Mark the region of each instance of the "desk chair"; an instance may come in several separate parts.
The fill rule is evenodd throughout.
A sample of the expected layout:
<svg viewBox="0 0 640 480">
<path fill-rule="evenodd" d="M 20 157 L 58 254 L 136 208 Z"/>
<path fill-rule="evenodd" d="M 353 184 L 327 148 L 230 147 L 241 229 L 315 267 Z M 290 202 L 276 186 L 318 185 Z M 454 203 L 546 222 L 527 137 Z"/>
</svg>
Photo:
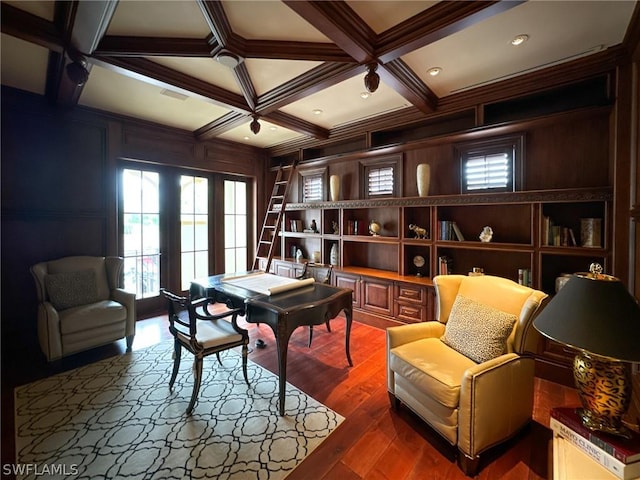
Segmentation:
<svg viewBox="0 0 640 480">
<path fill-rule="evenodd" d="M 329 264 L 311 263 L 308 262 L 304 264 L 304 268 L 301 274 L 296 278 L 301 279 L 314 278 L 316 282 L 327 284 L 331 283 L 330 282 L 333 265 Z M 309 326 L 309 342 L 308 346 L 311 347 L 313 332 L 313 326 Z M 326 323 L 327 332 L 331 332 L 329 322 L 327 318 Z"/>
<path fill-rule="evenodd" d="M 245 381 L 249 385 L 247 373 L 247 361 L 249 337 L 248 331 L 238 326 L 237 319 L 240 309 L 227 309 L 221 313 L 215 314 L 210 314 L 207 308 L 212 299 L 206 298 L 200 298 L 193 301 L 186 297 L 182 297 L 162 289 L 161 294 L 168 300 L 169 329 L 174 338 L 174 364 L 169 386 L 171 391 L 178 373 L 183 347 L 194 355 L 194 381 L 192 397 L 185 413 L 190 414 L 198 397 L 202 375 L 202 368 L 203 358 L 211 354 L 215 353 L 221 365 L 219 352 L 242 345 L 242 367 Z"/>
</svg>

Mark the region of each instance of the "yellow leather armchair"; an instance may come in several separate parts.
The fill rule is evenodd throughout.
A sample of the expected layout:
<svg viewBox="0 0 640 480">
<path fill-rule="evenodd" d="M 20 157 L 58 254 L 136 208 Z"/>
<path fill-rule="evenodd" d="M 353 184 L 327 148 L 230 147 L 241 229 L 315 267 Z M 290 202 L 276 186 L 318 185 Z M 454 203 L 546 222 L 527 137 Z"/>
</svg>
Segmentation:
<svg viewBox="0 0 640 480">
<path fill-rule="evenodd" d="M 539 338 L 532 325 L 532 320 L 540 309 L 547 295 L 543 292 L 520 285 L 508 279 L 488 275 L 480 276 L 444 275 L 433 278 L 436 291 L 437 320 L 387 328 L 387 369 L 388 391 L 393 409 L 398 409 L 401 402 L 413 411 L 458 450 L 459 467 L 468 475 L 474 475 L 479 465 L 480 454 L 491 447 L 511 437 L 529 422 L 532 416 L 534 387 L 534 359 L 525 352 L 534 352 Z M 475 352 L 469 353 L 470 345 L 480 345 L 493 335 L 488 326 L 493 323 L 488 320 L 492 315 L 505 319 L 500 350 L 495 357 L 477 359 Z M 459 345 L 452 341 L 454 331 L 458 334 Z M 455 316 L 447 332 L 447 322 Z M 465 322 L 471 326 L 467 332 Z"/>
<path fill-rule="evenodd" d="M 31 271 L 35 281 L 39 304 L 38 309 L 37 329 L 40 346 L 48 361 L 52 361 L 78 352 L 126 338 L 127 350 L 131 349 L 135 333 L 136 315 L 135 294 L 127 292 L 123 289 L 123 257 L 72 256 L 33 265 Z"/>
</svg>

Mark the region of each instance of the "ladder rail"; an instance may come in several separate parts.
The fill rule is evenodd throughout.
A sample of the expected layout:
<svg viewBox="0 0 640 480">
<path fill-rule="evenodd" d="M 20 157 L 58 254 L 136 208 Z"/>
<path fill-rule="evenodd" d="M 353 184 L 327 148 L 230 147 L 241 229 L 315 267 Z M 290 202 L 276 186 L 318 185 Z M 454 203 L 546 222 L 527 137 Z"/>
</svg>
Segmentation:
<svg viewBox="0 0 640 480">
<path fill-rule="evenodd" d="M 260 270 L 260 260 L 266 258 L 266 263 L 264 269 L 265 273 L 269 271 L 274 254 L 274 249 L 277 242 L 281 227 L 293 175 L 296 169 L 297 162 L 294 162 L 290 165 L 281 165 L 276 173 L 276 177 L 265 215 L 263 223 L 256 247 L 256 253 L 253 264 L 253 270 Z M 289 172 L 287 178 L 283 179 L 285 171 Z"/>
</svg>

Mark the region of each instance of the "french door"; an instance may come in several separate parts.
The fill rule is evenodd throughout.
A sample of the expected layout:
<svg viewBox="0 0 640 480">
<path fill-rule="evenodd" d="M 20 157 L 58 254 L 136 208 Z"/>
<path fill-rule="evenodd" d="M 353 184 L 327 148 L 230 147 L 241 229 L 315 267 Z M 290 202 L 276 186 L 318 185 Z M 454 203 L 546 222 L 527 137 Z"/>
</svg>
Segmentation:
<svg viewBox="0 0 640 480">
<path fill-rule="evenodd" d="M 250 216 L 249 203 L 251 184 L 247 179 L 126 162 L 120 170 L 120 201 L 119 206 L 120 238 L 120 254 L 124 257 L 125 290 L 136 293 L 138 313 L 142 317 L 164 310 L 164 301 L 160 295 L 161 287 L 176 292 L 188 290 L 191 280 L 228 270 L 246 270 L 248 263 L 248 232 L 253 231 L 248 224 Z"/>
</svg>

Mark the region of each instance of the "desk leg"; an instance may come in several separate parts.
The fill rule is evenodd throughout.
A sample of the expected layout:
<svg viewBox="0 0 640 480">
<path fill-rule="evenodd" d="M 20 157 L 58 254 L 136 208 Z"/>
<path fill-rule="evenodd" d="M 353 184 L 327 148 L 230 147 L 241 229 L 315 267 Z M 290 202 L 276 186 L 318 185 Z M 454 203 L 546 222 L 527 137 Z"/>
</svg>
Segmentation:
<svg viewBox="0 0 640 480">
<path fill-rule="evenodd" d="M 352 322 L 352 307 L 350 306 L 344 309 L 346 320 L 346 329 L 345 333 L 346 349 L 346 354 L 349 366 L 354 366 L 350 354 L 350 334 Z"/>
<path fill-rule="evenodd" d="M 274 331 L 274 335 L 276 338 L 276 344 L 278 359 L 279 396 L 279 415 L 284 417 L 285 407 L 286 379 L 288 346 L 289 340 L 293 330 L 285 329 L 273 329 Z"/>
</svg>

